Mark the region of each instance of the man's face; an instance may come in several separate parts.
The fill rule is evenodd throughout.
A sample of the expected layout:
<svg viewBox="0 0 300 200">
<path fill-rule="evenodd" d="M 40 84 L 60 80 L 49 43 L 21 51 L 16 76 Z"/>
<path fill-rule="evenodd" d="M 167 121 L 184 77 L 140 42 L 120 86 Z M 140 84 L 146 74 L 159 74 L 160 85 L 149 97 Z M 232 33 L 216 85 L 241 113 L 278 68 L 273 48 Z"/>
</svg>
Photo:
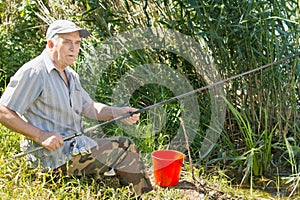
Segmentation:
<svg viewBox="0 0 300 200">
<path fill-rule="evenodd" d="M 63 69 L 68 66 L 72 64 L 76 59 L 78 55 L 80 47 L 80 36 L 78 31 L 75 32 L 59 34 L 53 47 L 51 51 L 52 51 L 52 58 L 54 62 L 54 63 L 59 69 Z"/>
</svg>

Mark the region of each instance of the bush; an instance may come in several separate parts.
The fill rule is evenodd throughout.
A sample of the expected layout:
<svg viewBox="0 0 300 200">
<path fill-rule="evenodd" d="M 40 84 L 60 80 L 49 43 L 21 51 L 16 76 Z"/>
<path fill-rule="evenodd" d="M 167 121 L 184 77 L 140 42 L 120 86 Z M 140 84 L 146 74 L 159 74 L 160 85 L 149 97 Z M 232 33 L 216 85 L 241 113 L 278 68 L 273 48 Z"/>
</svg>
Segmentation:
<svg viewBox="0 0 300 200">
<path fill-rule="evenodd" d="M 2 21 L 0 25 L 0 64 L 1 72 L 0 86 L 3 90 L 5 84 L 12 75 L 25 63 L 40 53 L 44 47 L 43 44 L 44 33 L 42 33 L 41 26 L 41 20 L 35 17 L 35 13 L 37 9 L 36 5 L 30 1 L 20 1 L 15 3 L 3 2 L 1 4 L 1 9 Z"/>
</svg>

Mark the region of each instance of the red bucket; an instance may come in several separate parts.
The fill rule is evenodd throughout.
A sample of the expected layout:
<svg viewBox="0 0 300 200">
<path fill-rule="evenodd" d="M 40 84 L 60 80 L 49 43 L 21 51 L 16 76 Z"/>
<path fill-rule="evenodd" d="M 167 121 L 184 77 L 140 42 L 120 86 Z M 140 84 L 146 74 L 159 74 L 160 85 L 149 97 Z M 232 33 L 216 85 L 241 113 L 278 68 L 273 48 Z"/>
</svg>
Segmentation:
<svg viewBox="0 0 300 200">
<path fill-rule="evenodd" d="M 180 176 L 181 169 L 185 155 L 183 153 L 173 150 L 157 150 L 159 151 L 154 151 L 152 154 L 152 158 L 154 173 L 155 184 L 166 187 L 169 186 L 174 186 L 178 184 Z"/>
</svg>

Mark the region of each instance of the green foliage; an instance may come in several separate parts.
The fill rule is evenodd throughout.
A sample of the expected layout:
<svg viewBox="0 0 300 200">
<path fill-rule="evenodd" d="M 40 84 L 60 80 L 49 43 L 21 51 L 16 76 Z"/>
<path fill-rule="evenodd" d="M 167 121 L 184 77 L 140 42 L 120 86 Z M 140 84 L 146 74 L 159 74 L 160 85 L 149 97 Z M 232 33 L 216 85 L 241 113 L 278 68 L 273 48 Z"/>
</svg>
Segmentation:
<svg viewBox="0 0 300 200">
<path fill-rule="evenodd" d="M 134 28 L 153 26 L 166 28 L 178 31 L 191 37 L 198 41 L 203 38 L 211 50 L 213 58 L 222 77 L 226 78 L 299 52 L 299 3 L 295 0 L 288 1 L 252 0 L 227 1 L 213 0 L 204 1 L 186 0 L 152 0 L 138 1 L 132 0 L 118 1 L 90 0 L 70 1 L 17 0 L 12 2 L 0 1 L 0 14 L 1 18 L 0 31 L 0 94 L 2 93 L 11 75 L 23 64 L 41 52 L 44 47 L 43 42 L 47 25 L 54 19 L 62 18 L 70 19 L 87 28 L 93 33 L 93 37 L 83 42 L 82 51 L 87 52 L 94 47 L 100 46 L 102 42 L 112 36 Z M 298 157 L 300 152 L 298 147 L 299 133 L 298 119 L 299 79 L 299 58 L 269 68 L 260 72 L 234 80 L 224 85 L 228 102 L 227 116 L 218 150 L 210 156 L 211 161 L 235 161 L 223 166 L 246 172 L 243 180 L 250 178 L 264 175 L 272 171 L 272 166 L 281 171 L 280 166 L 292 174 L 299 174 Z M 167 64 L 171 68 L 178 71 L 186 77 L 195 89 L 206 85 L 203 77 L 199 77 L 194 67 L 180 56 L 162 50 L 144 49 L 130 52 L 118 58 L 102 72 L 102 76 L 92 80 L 90 71 L 83 67 L 86 61 L 83 53 L 72 67 L 82 75 L 88 89 L 95 99 L 112 105 L 112 92 L 119 79 L 128 71 L 144 64 L 153 63 Z M 149 113 L 143 113 L 137 129 L 146 138 L 134 138 L 142 152 L 146 153 L 161 148 L 170 141 L 178 129 L 181 112 L 179 102 L 163 106 L 167 113 L 167 122 L 162 130 L 154 130 L 156 121 L 152 121 Z M 141 108 L 174 96 L 173 92 L 158 84 L 148 84 L 134 92 L 129 102 L 133 107 Z M 193 157 L 197 162 L 201 143 L 211 117 L 208 91 L 197 95 L 200 109 L 200 127 L 194 130 L 197 134 L 192 146 Z M 18 139 L 14 140 L 10 138 L 11 134 L 2 129 L 1 139 L 7 138 L 13 143 L 3 143 L 3 158 L 19 151 L 17 145 Z M 57 191 L 61 196 L 65 188 L 80 197 L 84 190 L 89 190 L 89 186 L 70 182 L 70 185 L 59 185 L 62 189 Z M 127 134 L 115 125 L 103 128 L 106 135 Z M 39 192 L 52 191 L 43 198 L 52 197 L 53 191 L 47 188 L 48 182 L 42 182 Z M 15 183 L 12 178 L 8 181 L 12 188 L 21 189 L 26 188 Z M 121 194 L 106 188 L 101 195 Z M 23 174 L 28 172 L 15 169 L 9 175 Z M 27 192 L 31 194 L 29 190 L 38 186 L 38 184 L 29 185 Z M 297 184 L 299 180 L 293 176 L 290 180 Z M 13 163 L 18 167 L 25 163 Z M 3 183 L 9 180 L 2 177 Z"/>
<path fill-rule="evenodd" d="M 13 3 L 5 2 L 1 2 L 0 6 L 2 19 L 2 23 L 0 25 L 0 49 L 1 53 L 0 58 L 0 64 L 1 72 L 0 87 L 3 88 L 5 87 L 5 83 L 16 71 L 19 68 L 25 63 L 40 53 L 43 48 L 43 38 L 44 33 L 42 32 L 40 24 L 40 20 L 36 17 L 35 13 L 38 10 L 36 5 L 31 1 L 16 1 Z"/>
</svg>

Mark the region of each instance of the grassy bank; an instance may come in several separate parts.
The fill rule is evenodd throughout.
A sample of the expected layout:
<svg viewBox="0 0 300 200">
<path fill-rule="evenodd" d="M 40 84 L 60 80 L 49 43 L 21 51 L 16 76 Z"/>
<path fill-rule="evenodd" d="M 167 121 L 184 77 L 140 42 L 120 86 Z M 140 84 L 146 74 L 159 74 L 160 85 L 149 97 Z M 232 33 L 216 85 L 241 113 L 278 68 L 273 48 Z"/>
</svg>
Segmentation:
<svg viewBox="0 0 300 200">
<path fill-rule="evenodd" d="M 102 175 L 96 176 L 72 177 L 67 177 L 55 172 L 44 172 L 40 169 L 29 169 L 24 157 L 8 161 L 5 160 L 10 157 L 15 153 L 19 152 L 19 145 L 20 135 L 12 132 L 1 126 L 1 133 L 0 144 L 2 147 L 0 151 L 0 191 L 1 199 L 136 199 L 130 187 L 121 187 L 116 177 L 106 177 Z M 191 170 L 189 160 L 186 158 L 181 174 L 181 180 L 177 186 L 167 188 L 155 186 L 153 191 L 142 196 L 143 199 L 234 199 L 287 199 L 292 192 L 293 184 L 285 184 L 288 182 L 283 177 L 263 178 L 263 177 L 253 180 L 254 184 L 251 189 L 249 184 L 240 185 L 235 181 L 238 175 L 234 171 L 234 176 L 230 176 L 233 171 L 229 171 L 229 168 L 221 168 L 221 166 L 215 165 L 206 166 L 198 163 L 193 165 L 193 171 Z M 151 160 L 147 165 L 152 182 L 154 181 Z M 297 196 L 297 192 L 294 192 L 292 197 Z M 145 161 L 147 161 L 147 157 L 144 157 Z M 142 151 L 146 149 L 139 148 Z"/>
</svg>

